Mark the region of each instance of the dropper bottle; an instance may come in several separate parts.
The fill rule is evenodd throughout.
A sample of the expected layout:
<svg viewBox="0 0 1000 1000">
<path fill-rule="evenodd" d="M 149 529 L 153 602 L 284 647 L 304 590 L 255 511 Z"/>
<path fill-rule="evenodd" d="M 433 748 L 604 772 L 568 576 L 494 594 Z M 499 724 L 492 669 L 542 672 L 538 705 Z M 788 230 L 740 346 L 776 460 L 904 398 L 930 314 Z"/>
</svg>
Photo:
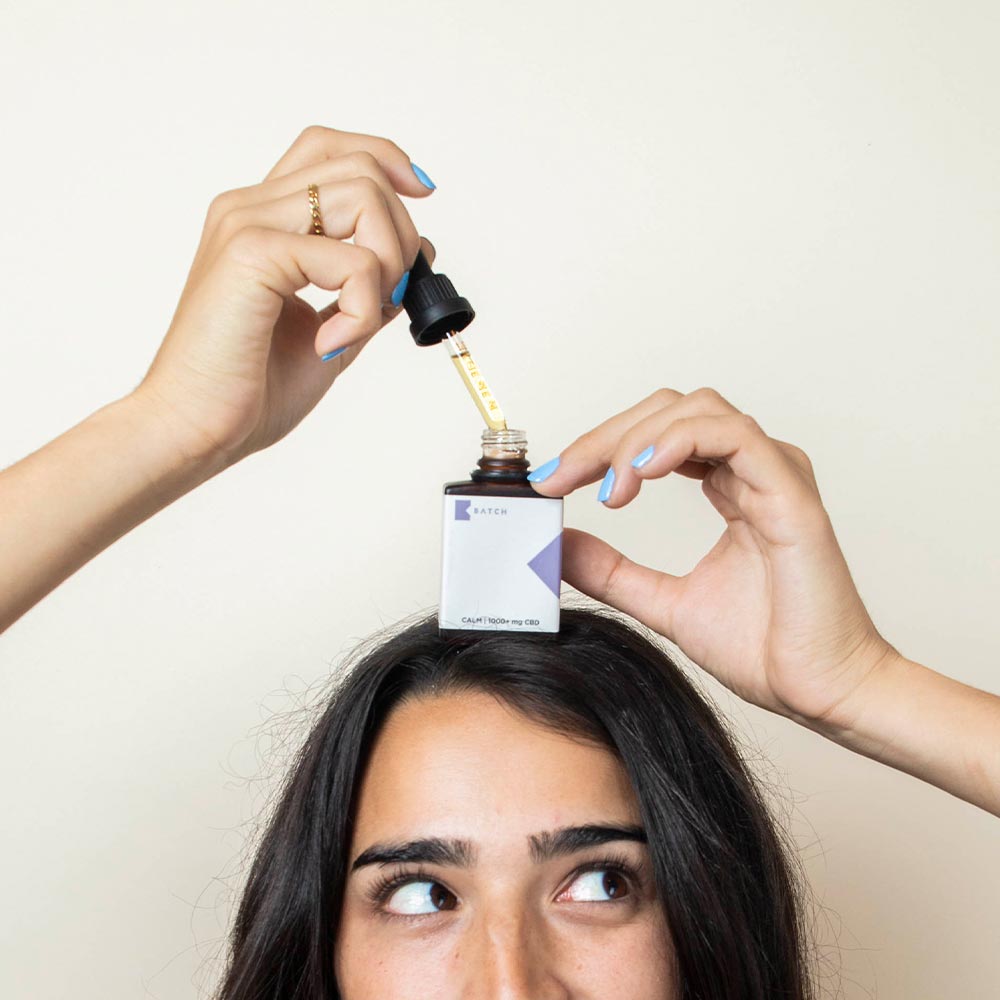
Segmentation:
<svg viewBox="0 0 1000 1000">
<path fill-rule="evenodd" d="M 441 595 L 438 615 L 439 635 L 456 638 L 482 633 L 558 632 L 563 500 L 539 495 L 528 480 L 527 439 L 524 431 L 508 428 L 500 407 L 460 336 L 476 314 L 444 274 L 434 274 L 422 252 L 414 264 L 403 303 L 411 320 L 410 332 L 418 346 L 446 342 L 451 357 L 488 427 L 482 434 L 482 455 L 468 480 L 445 483 L 443 502 Z"/>
</svg>

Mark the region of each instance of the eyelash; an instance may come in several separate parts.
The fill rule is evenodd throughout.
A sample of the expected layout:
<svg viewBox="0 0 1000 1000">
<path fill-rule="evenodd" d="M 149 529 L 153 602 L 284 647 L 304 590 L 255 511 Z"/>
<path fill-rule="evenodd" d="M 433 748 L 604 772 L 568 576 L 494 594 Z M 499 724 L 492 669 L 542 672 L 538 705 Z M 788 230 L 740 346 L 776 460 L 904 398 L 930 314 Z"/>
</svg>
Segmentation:
<svg viewBox="0 0 1000 1000">
<path fill-rule="evenodd" d="M 425 919 L 435 914 L 396 914 L 384 909 L 384 904 L 396 889 L 411 882 L 427 882 L 444 885 L 441 880 L 419 865 L 415 870 L 396 869 L 381 878 L 367 890 L 366 895 L 370 902 L 387 918 L 409 921 Z M 584 863 L 572 872 L 569 884 L 582 874 L 593 871 L 609 871 L 625 878 L 630 894 L 636 891 L 641 883 L 641 866 L 635 866 L 624 854 L 610 854 L 602 858 Z M 623 900 L 610 901 L 624 906 L 631 896 Z M 597 905 L 608 906 L 607 902 L 601 902 Z"/>
</svg>

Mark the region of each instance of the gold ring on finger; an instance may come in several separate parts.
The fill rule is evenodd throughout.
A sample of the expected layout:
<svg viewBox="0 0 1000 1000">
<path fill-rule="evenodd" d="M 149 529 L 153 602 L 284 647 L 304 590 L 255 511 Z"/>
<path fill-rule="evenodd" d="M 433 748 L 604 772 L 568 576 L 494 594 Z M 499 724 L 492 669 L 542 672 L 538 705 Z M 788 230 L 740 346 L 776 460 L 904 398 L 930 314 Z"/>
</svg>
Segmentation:
<svg viewBox="0 0 1000 1000">
<path fill-rule="evenodd" d="M 318 235 L 325 236 L 326 234 L 322 223 L 322 219 L 319 206 L 319 191 L 316 184 L 308 184 L 308 193 L 312 222 L 312 232 Z"/>
</svg>

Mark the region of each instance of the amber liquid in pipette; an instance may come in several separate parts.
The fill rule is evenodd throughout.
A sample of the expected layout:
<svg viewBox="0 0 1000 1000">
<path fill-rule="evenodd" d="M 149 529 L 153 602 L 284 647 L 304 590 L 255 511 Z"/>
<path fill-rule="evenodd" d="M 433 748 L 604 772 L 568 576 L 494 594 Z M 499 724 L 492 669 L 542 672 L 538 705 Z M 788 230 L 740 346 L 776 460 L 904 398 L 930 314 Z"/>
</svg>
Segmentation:
<svg viewBox="0 0 1000 1000">
<path fill-rule="evenodd" d="M 450 355 L 453 362 L 488 427 L 495 430 L 507 429 L 506 421 L 499 405 L 462 338 L 457 333 L 448 333 L 446 339 Z"/>
</svg>

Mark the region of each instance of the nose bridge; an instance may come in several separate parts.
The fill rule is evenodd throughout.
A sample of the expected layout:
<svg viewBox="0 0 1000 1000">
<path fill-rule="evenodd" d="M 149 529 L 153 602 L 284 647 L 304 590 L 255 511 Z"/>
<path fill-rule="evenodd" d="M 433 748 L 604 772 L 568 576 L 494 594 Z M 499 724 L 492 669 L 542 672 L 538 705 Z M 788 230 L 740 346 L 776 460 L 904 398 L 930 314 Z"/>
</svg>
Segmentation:
<svg viewBox="0 0 1000 1000">
<path fill-rule="evenodd" d="M 559 983 L 556 973 L 556 956 L 550 954 L 550 937 L 541 918 L 528 907 L 514 902 L 482 908 L 468 930 L 473 940 L 468 942 L 467 990 L 463 993 L 463 1000 L 568 1000 L 569 995 Z"/>
</svg>

